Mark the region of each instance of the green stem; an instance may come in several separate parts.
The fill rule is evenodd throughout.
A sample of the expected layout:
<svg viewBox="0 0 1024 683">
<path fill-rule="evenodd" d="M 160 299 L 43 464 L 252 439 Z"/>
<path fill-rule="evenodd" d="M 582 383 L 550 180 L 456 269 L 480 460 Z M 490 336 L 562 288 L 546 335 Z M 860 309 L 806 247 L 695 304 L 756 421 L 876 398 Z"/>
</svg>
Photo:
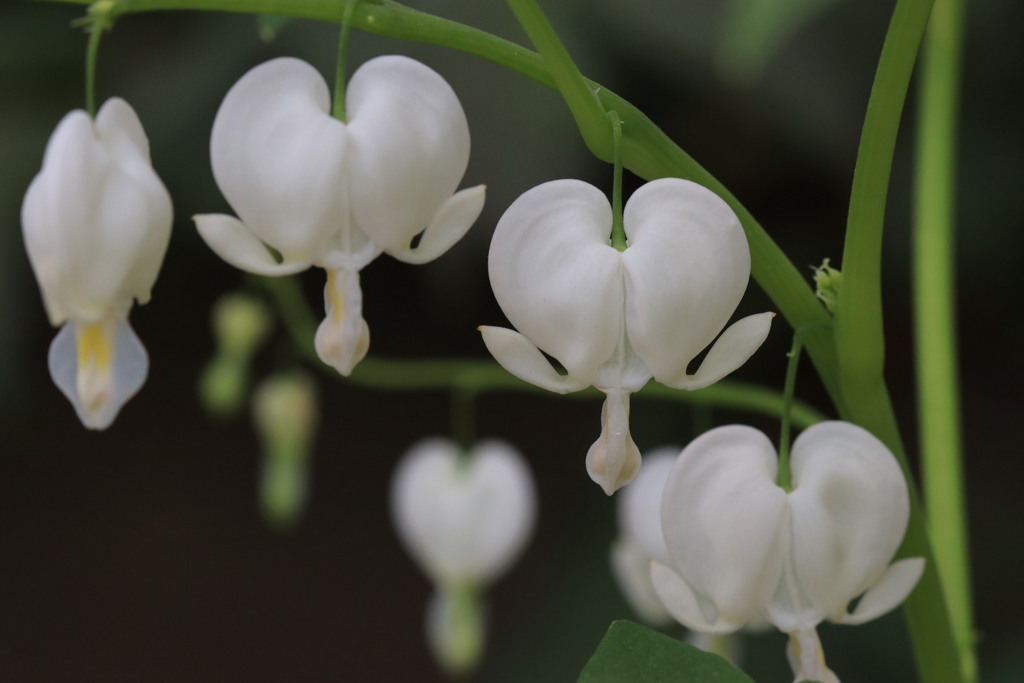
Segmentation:
<svg viewBox="0 0 1024 683">
<path fill-rule="evenodd" d="M 777 479 L 777 484 L 787 491 L 792 491 L 790 464 L 790 446 L 791 414 L 794 397 L 796 376 L 800 358 L 802 354 L 802 344 L 800 330 L 794 333 L 792 346 L 789 353 L 783 395 L 783 406 L 779 445 L 779 463 Z"/>
<path fill-rule="evenodd" d="M 563 96 L 576 121 L 582 137 L 592 153 L 604 161 L 611 161 L 614 153 L 614 144 L 611 138 L 606 111 L 597 95 L 595 87 L 585 80 L 535 0 L 507 0 L 509 6 L 541 56 L 558 89 Z"/>
<path fill-rule="evenodd" d="M 379 390 L 428 391 L 455 390 L 477 395 L 488 392 L 513 391 L 550 395 L 547 391 L 514 377 L 492 360 L 473 360 L 449 358 L 438 358 L 426 360 L 395 359 L 367 356 L 346 380 L 354 385 Z M 636 396 L 675 401 L 705 408 L 729 408 L 778 417 L 782 414 L 783 402 L 779 392 L 762 387 L 735 381 L 724 380 L 702 390 L 685 393 L 656 383 L 649 384 Z M 294 278 L 267 278 L 254 276 L 248 280 L 268 291 L 272 298 L 296 349 L 316 367 L 333 376 L 338 376 L 319 359 L 313 344 L 317 321 Z M 792 411 L 794 424 L 804 428 L 828 418 L 802 402 L 795 402 Z M 569 398 L 596 399 L 604 396 L 599 390 L 592 388 L 565 396 Z"/>
<path fill-rule="evenodd" d="M 960 87 L 959 79 L 964 25 L 964 3 L 960 0 L 936 0 L 924 45 L 918 113 L 918 136 L 916 149 L 913 242 L 915 333 L 919 423 L 924 495 L 935 558 L 951 616 L 965 681 L 977 681 L 973 626 L 962 457 L 955 311 L 954 244 L 955 220 L 955 145 Z"/>
<path fill-rule="evenodd" d="M 111 7 L 103 3 L 95 3 L 89 7 L 89 18 L 85 20 L 89 35 L 86 49 L 85 94 L 86 110 L 91 118 L 95 119 L 96 111 L 96 66 L 98 58 L 98 52 L 103 32 L 111 25 L 112 21 L 110 15 Z"/>
<path fill-rule="evenodd" d="M 844 418 L 868 428 L 893 450 L 906 474 L 911 494 L 911 520 L 899 555 L 926 557 L 926 570 L 918 586 L 903 605 L 921 678 L 928 683 L 963 683 L 962 664 L 933 557 L 922 510 L 907 462 L 884 376 L 884 335 L 882 325 L 881 269 L 882 238 L 886 196 L 896 138 L 911 73 L 932 6 L 932 0 L 899 0 L 894 10 L 872 88 L 855 169 L 842 268 L 843 277 L 835 312 L 835 340 L 839 363 L 839 384 L 845 410 L 840 411 Z"/>
<path fill-rule="evenodd" d="M 609 111 L 607 116 L 611 123 L 613 144 L 613 185 L 612 198 L 613 220 L 611 238 L 611 246 L 620 251 L 625 251 L 627 244 L 627 240 L 624 227 L 622 200 L 622 170 L 621 149 L 622 127 L 620 119 L 616 111 Z"/>
<path fill-rule="evenodd" d="M 346 84 L 347 74 L 346 70 L 349 36 L 353 11 L 360 0 L 350 0 L 346 5 L 342 19 L 340 32 L 332 111 L 333 117 L 343 122 L 347 122 L 346 111 Z"/>
</svg>

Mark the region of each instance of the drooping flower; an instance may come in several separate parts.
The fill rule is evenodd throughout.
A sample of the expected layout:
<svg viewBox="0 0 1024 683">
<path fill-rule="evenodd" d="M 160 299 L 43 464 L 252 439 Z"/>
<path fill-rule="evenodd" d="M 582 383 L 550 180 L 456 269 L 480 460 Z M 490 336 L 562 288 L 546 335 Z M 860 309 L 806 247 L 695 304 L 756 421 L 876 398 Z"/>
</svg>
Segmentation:
<svg viewBox="0 0 1024 683">
<path fill-rule="evenodd" d="M 601 436 L 587 452 L 588 473 L 609 495 L 633 478 L 639 467 L 640 455 L 628 432 L 629 396 L 652 378 L 671 387 L 690 390 L 709 386 L 742 365 L 766 338 L 773 313 L 753 315 L 736 322 L 719 336 L 746 289 L 750 271 L 749 247 L 737 217 L 724 201 L 703 186 L 677 178 L 664 178 L 644 184 L 627 202 L 622 219 L 629 246 L 622 252 L 611 246 L 612 207 L 601 190 L 578 180 L 558 180 L 539 185 L 519 197 L 504 214 L 495 231 L 489 254 L 490 281 L 497 301 L 517 331 L 485 326 L 480 328 L 488 349 L 501 365 L 517 377 L 551 391 L 566 393 L 593 385 L 605 393 Z M 689 375 L 688 364 L 718 336 L 698 370 Z M 563 376 L 542 355 L 549 354 L 566 369 Z"/>
<path fill-rule="evenodd" d="M 148 355 L 126 319 L 134 302 L 147 303 L 169 242 L 172 219 L 171 198 L 151 166 L 147 137 L 134 110 L 123 99 L 111 98 L 104 103 L 94 120 L 83 110 L 72 111 L 59 122 L 47 145 L 41 169 L 25 193 L 21 217 L 25 244 L 51 324 L 62 327 L 50 347 L 48 359 L 51 377 L 72 404 L 80 420 L 88 429 L 103 430 L 112 423 L 124 403 L 140 389 L 148 373 Z"/>
<path fill-rule="evenodd" d="M 881 616 L 901 603 L 917 583 L 925 566 L 922 557 L 891 561 L 904 536 L 909 516 L 908 492 L 902 471 L 888 448 L 867 431 L 849 422 L 822 422 L 805 430 L 793 443 L 791 461 L 792 491 L 777 485 L 777 456 L 769 438 L 754 428 L 737 425 L 716 428 L 693 441 L 680 455 L 666 483 L 661 520 L 671 562 L 652 562 L 652 581 L 663 603 L 677 620 L 690 628 L 710 633 L 729 633 L 760 615 L 791 637 L 791 657 L 797 681 L 839 682 L 825 664 L 815 627 L 823 620 L 855 625 Z M 860 597 L 852 613 L 847 607 Z"/>
<path fill-rule="evenodd" d="M 536 515 L 536 498 L 530 470 L 517 451 L 502 441 L 490 440 L 479 443 L 466 455 L 451 441 L 433 437 L 414 445 L 401 461 L 393 479 L 391 491 L 392 514 L 397 533 L 410 554 L 435 585 L 435 593 L 427 610 L 427 639 L 441 665 L 454 673 L 465 673 L 475 666 L 482 653 L 485 626 L 480 607 L 480 593 L 507 570 L 523 549 L 531 533 Z"/>
<path fill-rule="evenodd" d="M 401 56 L 382 56 L 366 62 L 353 75 L 346 90 L 347 122 L 331 117 L 328 86 L 313 66 L 294 58 L 276 58 L 249 71 L 228 92 L 216 116 L 211 137 L 211 161 L 215 180 L 237 215 L 209 214 L 195 216 L 198 230 L 209 246 L 223 259 L 242 270 L 268 276 L 290 275 L 314 266 L 326 269 L 325 303 L 326 317 L 316 333 L 315 345 L 320 358 L 346 376 L 366 354 L 370 334 L 363 318 L 359 271 L 383 252 L 408 263 L 424 263 L 441 255 L 463 236 L 482 210 L 484 186 L 455 191 L 468 164 L 470 141 L 465 114 L 455 94 L 442 76 L 417 61 Z"/>
</svg>

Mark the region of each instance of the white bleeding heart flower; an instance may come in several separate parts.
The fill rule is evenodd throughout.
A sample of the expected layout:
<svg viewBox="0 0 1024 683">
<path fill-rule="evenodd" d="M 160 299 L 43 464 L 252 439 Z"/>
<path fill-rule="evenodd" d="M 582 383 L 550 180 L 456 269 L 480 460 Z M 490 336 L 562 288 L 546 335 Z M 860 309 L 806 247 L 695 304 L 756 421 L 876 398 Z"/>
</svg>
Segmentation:
<svg viewBox="0 0 1024 683">
<path fill-rule="evenodd" d="M 792 638 L 791 658 L 798 681 L 839 682 L 825 664 L 815 629 L 822 620 L 855 625 L 875 618 L 900 605 L 916 584 L 924 569 L 924 558 L 909 558 L 890 563 L 903 538 L 909 518 L 909 499 L 904 475 L 889 449 L 865 429 L 847 422 L 821 422 L 802 432 L 792 445 L 790 492 L 777 485 L 777 453 L 767 436 L 754 428 L 737 425 L 715 428 L 692 442 L 680 455 L 666 483 L 662 509 L 662 522 L 670 563 L 652 562 L 652 581 L 663 603 L 677 620 L 692 629 L 710 633 L 729 633 L 760 615 Z M 855 610 L 847 607 L 859 597 Z"/>
<path fill-rule="evenodd" d="M 614 575 L 624 596 L 632 609 L 646 622 L 655 626 L 662 626 L 672 621 L 672 617 L 665 609 L 655 591 L 650 576 L 650 561 L 655 558 L 664 563 L 670 562 L 661 527 L 661 501 L 666 481 L 680 451 L 679 447 L 662 447 L 644 454 L 640 470 L 632 483 L 618 495 L 617 505 L 619 536 L 611 547 L 611 562 Z"/>
<path fill-rule="evenodd" d="M 516 330 L 485 326 L 480 328 L 488 349 L 501 365 L 517 377 L 551 391 L 565 393 L 593 386 L 605 393 L 601 436 L 587 453 L 587 466 L 591 477 L 609 494 L 632 479 L 639 467 L 640 455 L 628 432 L 629 396 L 652 378 L 671 387 L 691 390 L 709 386 L 742 365 L 766 339 L 773 313 L 753 315 L 734 323 L 719 336 L 746 290 L 750 272 L 749 248 L 738 218 L 721 198 L 700 185 L 674 177 L 645 183 L 625 204 L 623 219 L 628 245 L 622 252 L 610 245 L 613 217 L 611 203 L 599 189 L 578 180 L 557 180 L 535 187 L 518 198 L 498 221 L 489 252 L 490 281 L 497 301 Z M 687 373 L 690 362 L 718 336 L 695 373 Z M 551 355 L 567 372 L 561 375 L 542 354 Z"/>
<path fill-rule="evenodd" d="M 145 382 L 149 365 L 147 353 L 126 319 L 134 302 L 147 303 L 169 242 L 172 220 L 171 198 L 151 166 L 148 139 L 134 110 L 123 99 L 111 98 L 104 103 L 94 120 L 83 110 L 72 111 L 59 122 L 47 145 L 41 169 L 25 193 L 21 217 L 26 248 L 51 323 L 62 328 L 50 346 L 48 359 L 51 377 L 73 405 L 80 420 L 88 429 L 107 429 L 125 403 Z"/>
<path fill-rule="evenodd" d="M 446 439 L 432 437 L 413 446 L 398 465 L 391 487 L 392 516 L 400 539 L 419 566 L 435 584 L 435 593 L 428 607 L 426 623 L 428 642 L 441 665 L 454 674 L 465 674 L 477 664 L 483 651 L 485 624 L 479 596 L 483 589 L 505 572 L 522 551 L 532 531 L 536 514 L 536 497 L 532 478 L 524 459 L 510 445 L 493 439 L 479 443 L 468 453 L 462 453 L 454 443 Z"/>
<path fill-rule="evenodd" d="M 453 90 L 440 75 L 419 62 L 402 56 L 382 56 L 366 62 L 353 74 L 346 90 L 347 122 L 332 117 L 328 85 L 314 67 L 296 58 L 277 58 L 252 69 L 231 88 L 218 111 L 211 136 L 211 162 L 215 180 L 238 217 L 219 214 L 196 215 L 195 222 L 202 237 L 221 258 L 242 270 L 266 276 L 290 275 L 314 266 L 326 269 L 325 316 L 314 341 L 320 358 L 346 376 L 365 355 L 370 333 L 363 318 L 359 271 L 383 252 L 408 263 L 424 263 L 441 255 L 465 234 L 481 212 L 486 188 L 479 186 L 455 192 L 468 164 L 470 141 L 465 114 Z"/>
<path fill-rule="evenodd" d="M 403 458 L 394 476 L 391 493 L 393 519 L 400 538 L 425 573 L 437 584 L 458 583 L 484 585 L 493 581 L 508 568 L 522 550 L 532 531 L 536 512 L 536 501 L 532 478 L 523 457 L 508 444 L 495 440 L 482 441 L 464 455 L 452 441 L 434 437 L 415 444 Z"/>
</svg>

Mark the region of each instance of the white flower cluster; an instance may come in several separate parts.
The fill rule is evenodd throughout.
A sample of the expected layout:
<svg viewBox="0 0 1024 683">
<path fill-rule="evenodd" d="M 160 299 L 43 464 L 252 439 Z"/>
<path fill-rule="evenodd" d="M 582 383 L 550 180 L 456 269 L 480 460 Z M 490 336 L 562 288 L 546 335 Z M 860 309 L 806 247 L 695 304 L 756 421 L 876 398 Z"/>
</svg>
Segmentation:
<svg viewBox="0 0 1024 683">
<path fill-rule="evenodd" d="M 797 680 L 839 681 L 825 664 L 815 629 L 820 622 L 863 623 L 895 607 L 910 593 L 924 569 L 921 557 L 891 562 L 905 532 L 909 510 L 906 482 L 891 452 L 868 431 L 846 422 L 825 422 L 806 429 L 793 444 L 790 490 L 778 484 L 776 451 L 765 435 L 747 426 L 724 426 L 700 436 L 678 454 L 654 456 L 623 500 L 620 541 L 613 554 L 616 571 L 637 609 L 653 622 L 671 617 L 699 632 L 728 633 L 762 619 L 791 635 L 791 659 Z M 225 261 L 248 272 L 278 277 L 317 267 L 326 270 L 325 315 L 314 340 L 320 358 L 346 376 L 367 353 L 370 333 L 363 318 L 359 271 L 383 252 L 413 264 L 437 258 L 461 238 L 482 211 L 484 186 L 457 191 L 469 159 L 469 132 L 461 104 L 443 77 L 410 58 L 390 56 L 367 61 L 352 77 L 346 90 L 347 121 L 331 117 L 329 88 L 314 68 L 296 59 L 276 59 L 250 70 L 227 94 L 212 126 L 211 157 L 214 177 L 236 215 L 196 215 L 199 234 Z M 651 379 L 687 391 L 709 386 L 741 366 L 767 338 L 773 313 L 753 314 L 726 327 L 748 285 L 751 257 L 740 222 L 725 201 L 698 184 L 673 177 L 647 182 L 631 196 L 621 215 L 626 247 L 612 246 L 613 208 L 601 190 L 577 180 L 558 180 L 535 187 L 515 201 L 497 224 L 489 254 L 489 275 L 496 299 L 514 328 L 480 327 L 486 346 L 503 367 L 525 381 L 561 394 L 593 386 L 605 394 L 600 436 L 585 456 L 590 477 L 610 495 L 637 475 L 642 461 L 629 429 L 629 398 Z M 148 355 L 126 320 L 134 301 L 147 302 L 170 238 L 171 199 L 150 164 L 147 138 L 133 110 L 121 99 L 110 99 L 93 120 L 82 110 L 67 114 L 51 136 L 41 169 L 25 196 L 22 213 L 25 243 L 52 324 L 62 326 L 49 351 L 51 376 L 89 429 L 105 429 L 147 377 Z M 533 527 L 536 504 L 531 477 L 521 457 L 506 444 L 486 441 L 467 455 L 445 440 L 417 444 L 398 469 L 392 492 L 393 515 L 400 537 L 437 589 L 428 618 L 428 637 L 443 664 L 459 672 L 472 667 L 481 650 L 483 627 L 476 594 L 505 570 L 522 549 Z M 302 487 L 289 486 L 281 506 L 289 515 Z M 707 348 L 703 361 L 691 373 L 690 363 Z"/>
</svg>

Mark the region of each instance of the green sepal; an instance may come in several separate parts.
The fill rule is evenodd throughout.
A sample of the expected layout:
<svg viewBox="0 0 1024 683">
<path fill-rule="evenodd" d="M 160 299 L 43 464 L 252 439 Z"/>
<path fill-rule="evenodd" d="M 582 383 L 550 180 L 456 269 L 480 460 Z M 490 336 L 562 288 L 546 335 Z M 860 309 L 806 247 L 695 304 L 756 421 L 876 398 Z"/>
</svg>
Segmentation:
<svg viewBox="0 0 1024 683">
<path fill-rule="evenodd" d="M 597 649 L 581 673 L 577 683 L 753 683 L 753 679 L 718 655 L 709 653 L 636 623 L 620 619 L 612 623 Z"/>
</svg>

